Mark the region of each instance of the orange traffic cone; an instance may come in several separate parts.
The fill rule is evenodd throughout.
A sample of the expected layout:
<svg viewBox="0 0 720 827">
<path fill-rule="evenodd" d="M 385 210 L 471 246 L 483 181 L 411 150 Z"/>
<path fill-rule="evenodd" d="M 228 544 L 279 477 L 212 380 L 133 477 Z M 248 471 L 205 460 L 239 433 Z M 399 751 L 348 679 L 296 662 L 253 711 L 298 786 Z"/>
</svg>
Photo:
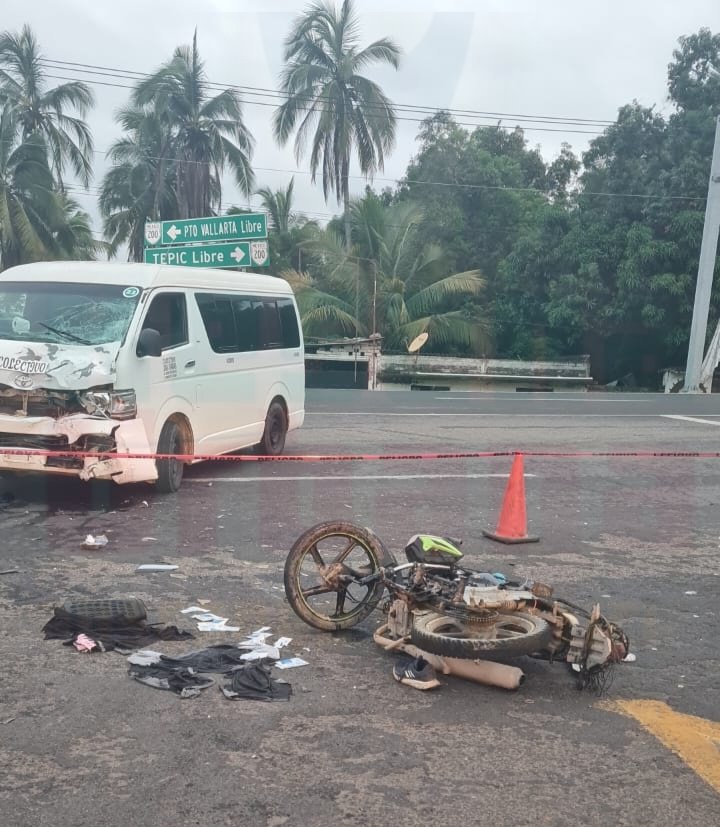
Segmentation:
<svg viewBox="0 0 720 827">
<path fill-rule="evenodd" d="M 496 530 L 495 532 L 483 531 L 485 537 L 507 544 L 515 544 L 535 542 L 539 542 L 539 537 L 532 537 L 527 535 L 527 522 L 525 493 L 523 455 L 517 454 L 514 460 L 505 493 L 502 508 Z"/>
</svg>

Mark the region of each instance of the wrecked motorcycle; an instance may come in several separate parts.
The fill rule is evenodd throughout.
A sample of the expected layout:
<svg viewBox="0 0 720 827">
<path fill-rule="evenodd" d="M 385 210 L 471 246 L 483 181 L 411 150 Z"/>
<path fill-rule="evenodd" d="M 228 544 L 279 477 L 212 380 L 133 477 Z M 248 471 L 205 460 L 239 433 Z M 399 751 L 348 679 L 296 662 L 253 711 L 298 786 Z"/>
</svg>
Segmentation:
<svg viewBox="0 0 720 827">
<path fill-rule="evenodd" d="M 461 540 L 418 534 L 405 545 L 406 562 L 400 563 L 371 530 L 343 521 L 316 524 L 297 539 L 287 557 L 284 574 L 285 592 L 293 610 L 306 624 L 322 630 L 334 631 L 354 627 L 380 606 L 388 618 L 378 642 L 394 641 L 411 646 L 424 653 L 453 660 L 502 661 L 527 656 L 569 663 L 580 687 L 588 686 L 601 690 L 608 682 L 609 668 L 629 654 L 629 640 L 621 628 L 602 615 L 597 604 L 590 612 L 564 599 L 553 596 L 553 588 L 539 582 L 509 580 L 503 575 L 477 571 L 462 564 Z"/>
</svg>

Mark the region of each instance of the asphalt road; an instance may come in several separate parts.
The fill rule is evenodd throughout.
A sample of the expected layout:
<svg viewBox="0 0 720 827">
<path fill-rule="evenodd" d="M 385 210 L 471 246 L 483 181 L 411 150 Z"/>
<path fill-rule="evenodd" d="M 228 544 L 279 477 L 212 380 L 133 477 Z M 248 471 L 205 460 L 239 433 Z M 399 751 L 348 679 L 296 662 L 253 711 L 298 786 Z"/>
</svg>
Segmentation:
<svg viewBox="0 0 720 827">
<path fill-rule="evenodd" d="M 18 827 L 112 827 L 192 824 L 333 827 L 342 821 L 403 824 L 476 822 L 503 825 L 717 825 L 720 802 L 707 766 L 676 754 L 634 720 L 609 707 L 614 701 L 660 701 L 679 714 L 717 721 L 720 656 L 720 460 L 681 458 L 526 458 L 529 530 L 542 538 L 537 545 L 503 547 L 484 540 L 481 530 L 495 526 L 510 458 L 492 459 L 365 462 L 214 462 L 193 467 L 177 497 L 160 497 L 149 487 L 86 486 L 70 481 L 0 481 L 1 571 L 18 568 L 19 574 L 0 575 L 0 648 L 3 666 L 0 699 L 0 807 Z M 470 561 L 487 569 L 532 575 L 578 603 L 599 600 L 609 615 L 624 623 L 638 661 L 617 668 L 613 685 L 604 700 L 577 690 L 563 666 L 526 661 L 527 682 L 513 694 L 449 678 L 433 693 L 419 693 L 392 681 L 392 658 L 378 650 L 369 636 L 379 618 L 371 616 L 354 634 L 323 634 L 301 624 L 283 598 L 282 569 L 287 550 L 304 528 L 334 517 L 370 526 L 400 555 L 404 540 L 419 531 L 460 535 Z M 300 455 L 485 451 L 720 451 L 720 402 L 714 397 L 637 395 L 377 393 L 310 391 L 306 427 L 288 437 L 287 453 Z M 293 639 L 288 651 L 310 662 L 286 673 L 295 691 L 289 703 L 230 702 L 212 689 L 196 700 L 184 700 L 130 681 L 121 655 L 80 655 L 39 633 L 56 603 L 68 596 L 133 594 L 144 599 L 158 620 L 190 626 L 179 610 L 200 600 L 247 632 L 264 625 Z M 174 654 L 237 637 L 197 632 L 195 642 L 158 645 Z M 176 573 L 136 574 L 139 562 L 176 562 Z M 101 531 L 111 540 L 102 552 L 79 548 L 87 533 Z M 694 718 L 682 718 L 677 739 L 694 731 Z"/>
</svg>

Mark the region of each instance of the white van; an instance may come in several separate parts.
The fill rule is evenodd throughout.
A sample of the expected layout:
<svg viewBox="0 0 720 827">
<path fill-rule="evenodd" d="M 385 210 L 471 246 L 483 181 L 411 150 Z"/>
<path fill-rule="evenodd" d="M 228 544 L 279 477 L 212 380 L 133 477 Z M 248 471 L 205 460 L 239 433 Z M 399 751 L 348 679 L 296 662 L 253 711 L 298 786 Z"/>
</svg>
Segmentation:
<svg viewBox="0 0 720 827">
<path fill-rule="evenodd" d="M 243 272 L 124 263 L 54 262 L 17 266 L 0 273 L 0 471 L 32 471 L 79 476 L 82 480 L 111 479 L 118 483 L 153 481 L 162 492 L 178 491 L 185 467 L 183 461 L 123 458 L 123 454 L 147 453 L 217 456 L 255 445 L 267 456 L 282 453 L 287 431 L 301 426 L 304 420 L 305 379 L 303 338 L 291 286 L 280 278 Z M 114 453 L 117 458 L 73 457 L 73 452 Z M 50 455 L 3 453 L 3 449 L 40 450 Z"/>
</svg>

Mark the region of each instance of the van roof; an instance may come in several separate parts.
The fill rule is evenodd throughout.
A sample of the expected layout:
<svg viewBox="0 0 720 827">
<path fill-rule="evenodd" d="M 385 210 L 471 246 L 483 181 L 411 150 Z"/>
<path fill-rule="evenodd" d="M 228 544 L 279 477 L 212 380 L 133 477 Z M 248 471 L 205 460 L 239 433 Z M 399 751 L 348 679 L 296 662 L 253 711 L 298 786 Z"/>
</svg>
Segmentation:
<svg viewBox="0 0 720 827">
<path fill-rule="evenodd" d="M 292 294 L 292 289 L 285 279 L 258 273 L 230 271 L 213 268 L 194 268 L 122 262 L 74 261 L 58 261 L 54 262 L 40 262 L 15 266 L 0 273 L 0 281 L 75 282 L 87 282 L 134 286 L 143 288 L 172 287 L 223 289 L 238 289 L 285 294 Z"/>
</svg>

